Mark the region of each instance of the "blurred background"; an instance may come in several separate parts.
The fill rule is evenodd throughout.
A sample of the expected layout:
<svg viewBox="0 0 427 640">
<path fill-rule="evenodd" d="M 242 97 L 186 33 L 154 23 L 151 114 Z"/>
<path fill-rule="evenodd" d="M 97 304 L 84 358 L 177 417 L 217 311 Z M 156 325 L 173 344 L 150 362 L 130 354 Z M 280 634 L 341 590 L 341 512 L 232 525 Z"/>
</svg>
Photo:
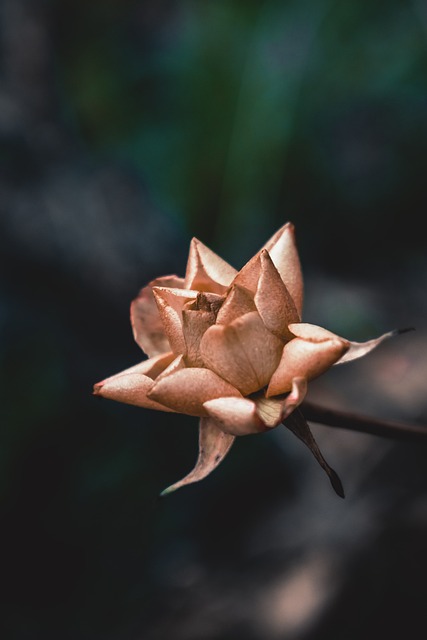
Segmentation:
<svg viewBox="0 0 427 640">
<path fill-rule="evenodd" d="M 427 263 L 425 234 L 427 131 L 427 4 L 422 0 L 359 1 L 288 0 L 0 0 L 0 295 L 1 421 L 0 473 L 1 519 L 1 637 L 10 640 L 235 640 L 336 640 L 424 638 L 427 631 L 427 444 L 388 440 L 313 424 L 313 429 L 325 457 L 341 476 L 348 498 L 339 500 L 309 452 L 283 428 L 259 437 L 239 439 L 219 469 L 204 481 L 158 501 L 160 491 L 191 469 L 197 456 L 197 419 L 136 409 L 91 397 L 92 384 L 142 359 L 129 325 L 129 302 L 151 278 L 170 273 L 183 274 L 189 242 L 194 234 L 238 268 L 288 219 L 294 222 L 306 280 L 305 319 L 352 339 L 365 340 L 397 327 L 417 328 L 383 345 L 363 360 L 332 370 L 311 385 L 310 398 L 324 405 L 427 426 Z"/>
</svg>

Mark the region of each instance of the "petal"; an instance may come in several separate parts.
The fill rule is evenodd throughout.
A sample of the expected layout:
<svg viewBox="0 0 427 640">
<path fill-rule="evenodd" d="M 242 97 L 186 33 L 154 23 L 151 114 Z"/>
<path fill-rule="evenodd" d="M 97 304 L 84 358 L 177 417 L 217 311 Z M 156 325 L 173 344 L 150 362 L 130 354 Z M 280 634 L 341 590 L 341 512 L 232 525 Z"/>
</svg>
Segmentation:
<svg viewBox="0 0 427 640">
<path fill-rule="evenodd" d="M 396 335 L 403 332 L 401 331 L 391 331 L 386 333 L 375 339 L 370 340 L 365 342 L 349 342 L 349 350 L 334 364 L 340 364 L 348 362 L 359 358 L 364 356 L 374 349 L 385 340 Z"/>
<path fill-rule="evenodd" d="M 215 323 L 216 318 L 214 313 L 210 311 L 194 310 L 183 310 L 182 315 L 182 328 L 185 344 L 185 358 L 187 366 L 192 367 L 204 367 L 204 362 L 200 353 L 200 342 L 207 329 Z"/>
<path fill-rule="evenodd" d="M 203 405 L 209 415 L 224 432 L 237 436 L 247 435 L 261 432 L 265 430 L 264 424 L 257 413 L 255 402 L 246 398 L 238 398 L 224 397 L 205 402 Z"/>
<path fill-rule="evenodd" d="M 285 285 L 271 259 L 267 251 L 263 250 L 260 254 L 260 262 L 261 268 L 254 300 L 258 311 L 267 329 L 279 337 L 283 337 L 289 340 L 293 337 L 288 328 L 289 323 L 297 323 L 300 319 L 294 303 Z"/>
<path fill-rule="evenodd" d="M 169 375 L 160 376 L 155 382 L 149 394 L 150 399 L 165 405 L 178 412 L 190 415 L 201 416 L 208 415 L 203 406 L 204 402 L 215 398 L 231 396 L 241 397 L 239 391 L 230 384 L 208 369 L 194 367 L 181 369 Z"/>
<path fill-rule="evenodd" d="M 265 425 L 270 428 L 275 427 L 288 417 L 303 401 L 307 391 L 307 379 L 300 377 L 293 379 L 291 392 L 284 397 L 267 398 L 264 394 L 255 400 L 257 407 L 257 412 Z"/>
<path fill-rule="evenodd" d="M 276 370 L 272 376 L 267 391 L 267 397 L 278 395 L 291 390 L 293 378 L 302 377 L 310 380 L 320 375 L 332 366 L 344 354 L 348 347 L 348 343 L 334 336 L 321 342 L 317 342 L 296 338 L 285 344 L 280 362 Z"/>
<path fill-rule="evenodd" d="M 166 370 L 173 360 L 174 356 L 171 352 L 154 357 L 124 371 L 108 378 L 94 386 L 94 394 L 109 399 L 141 407 L 165 411 L 171 411 L 171 409 L 163 405 L 148 398 L 147 394 L 151 389 L 153 385 L 153 378 Z"/>
<path fill-rule="evenodd" d="M 232 284 L 246 290 L 253 297 L 256 292 L 260 275 L 261 269 L 260 252 L 259 252 L 249 260 L 236 275 L 232 283 Z"/>
<path fill-rule="evenodd" d="M 337 474 L 328 464 L 324 458 L 312 434 L 308 424 L 299 409 L 295 409 L 287 418 L 284 423 L 286 427 L 296 435 L 310 450 L 320 465 L 328 475 L 332 486 L 337 494 L 344 499 L 345 496 L 342 484 Z"/>
<path fill-rule="evenodd" d="M 231 283 L 237 271 L 205 245 L 194 237 L 191 242 L 190 247 L 185 279 L 185 284 L 186 288 L 217 293 L 224 293 Z"/>
<path fill-rule="evenodd" d="M 328 330 L 320 326 L 308 323 L 291 323 L 288 328 L 294 336 L 312 342 L 320 343 L 330 339 L 338 339 L 348 344 L 348 341 L 340 337 Z"/>
<path fill-rule="evenodd" d="M 179 289 L 153 286 L 153 292 L 165 333 L 172 349 L 175 354 L 180 354 L 185 353 L 186 347 L 182 329 L 182 310 L 184 305 L 190 301 L 194 301 L 197 297 L 197 292 L 185 289 Z"/>
<path fill-rule="evenodd" d="M 152 281 L 140 291 L 137 297 L 131 304 L 130 311 L 130 317 L 135 341 L 147 355 L 152 356 L 169 351 L 170 347 L 168 339 L 165 334 L 163 326 L 154 297 L 152 290 L 152 286 L 164 286 L 169 287 L 182 288 L 184 284 L 184 279 L 172 275 L 159 278 Z"/>
<path fill-rule="evenodd" d="M 303 281 L 300 262 L 298 252 L 295 241 L 294 224 L 287 223 L 273 235 L 263 248 L 267 249 L 273 262 L 277 269 L 291 296 L 294 302 L 300 318 L 302 314 L 303 294 Z"/>
<path fill-rule="evenodd" d="M 234 441 L 234 436 L 223 432 L 211 418 L 201 418 L 199 430 L 199 453 L 196 465 L 192 471 L 180 481 L 170 486 L 161 493 L 161 497 L 171 493 L 181 487 L 198 481 L 209 475 L 222 461 L 230 449 Z"/>
<path fill-rule="evenodd" d="M 243 395 L 248 395 L 267 385 L 279 362 L 283 343 L 275 336 L 268 331 L 257 312 L 250 312 L 238 318 L 228 325 L 214 325 L 207 330 L 202 339 L 200 347 L 202 358 L 208 367 L 241 391 Z"/>
<path fill-rule="evenodd" d="M 237 285 L 233 285 L 230 289 L 225 300 L 218 313 L 216 321 L 217 324 L 229 324 L 239 317 L 245 314 L 256 310 L 253 300 L 248 293 L 244 289 Z"/>
</svg>

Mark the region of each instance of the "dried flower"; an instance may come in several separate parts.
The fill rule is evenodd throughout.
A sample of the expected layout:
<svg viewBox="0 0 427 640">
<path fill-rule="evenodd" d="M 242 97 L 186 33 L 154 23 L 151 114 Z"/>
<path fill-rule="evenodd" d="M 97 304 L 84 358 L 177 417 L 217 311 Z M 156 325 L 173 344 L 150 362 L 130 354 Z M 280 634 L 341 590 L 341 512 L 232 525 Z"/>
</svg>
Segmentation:
<svg viewBox="0 0 427 640">
<path fill-rule="evenodd" d="M 318 326 L 301 322 L 303 295 L 303 280 L 292 224 L 288 223 L 275 233 L 259 252 L 238 272 L 198 240 L 192 239 L 185 278 L 173 275 L 158 278 L 142 289 L 131 305 L 131 320 L 135 341 L 150 358 L 95 385 L 94 393 L 103 397 L 150 409 L 181 413 L 200 417 L 198 462 L 192 472 L 163 492 L 168 493 L 182 486 L 202 479 L 218 466 L 228 452 L 236 436 L 260 433 L 283 423 L 307 445 L 328 474 L 337 494 L 343 495 L 341 482 L 322 456 L 303 416 L 297 408 L 304 399 L 308 381 L 327 371 L 330 367 L 365 355 L 394 332 L 364 343 L 351 342 Z"/>
</svg>

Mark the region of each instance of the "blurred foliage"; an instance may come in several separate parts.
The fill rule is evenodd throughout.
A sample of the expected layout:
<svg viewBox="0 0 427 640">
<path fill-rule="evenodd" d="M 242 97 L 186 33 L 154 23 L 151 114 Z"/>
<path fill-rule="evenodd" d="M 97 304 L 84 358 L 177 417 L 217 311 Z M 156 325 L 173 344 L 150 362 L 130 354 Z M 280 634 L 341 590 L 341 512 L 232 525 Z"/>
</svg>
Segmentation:
<svg viewBox="0 0 427 640">
<path fill-rule="evenodd" d="M 344 269 L 361 269 L 358 247 L 363 244 L 366 262 L 382 267 L 377 244 L 386 242 L 390 254 L 421 252 L 424 247 L 419 225 L 425 207 L 424 178 L 427 143 L 427 17 L 424 4 L 418 1 L 386 0 L 375 3 L 353 0 L 341 4 L 330 0 L 256 1 L 100 1 L 55 2 L 57 17 L 57 69 L 64 107 L 80 136 L 95 150 L 106 151 L 139 169 L 157 202 L 173 214 L 185 217 L 190 234 L 198 235 L 236 261 L 250 254 L 260 234 L 265 237 L 286 219 L 292 219 L 304 233 L 307 254 L 328 267 L 341 262 Z M 322 231 L 322 248 L 316 245 Z"/>
</svg>

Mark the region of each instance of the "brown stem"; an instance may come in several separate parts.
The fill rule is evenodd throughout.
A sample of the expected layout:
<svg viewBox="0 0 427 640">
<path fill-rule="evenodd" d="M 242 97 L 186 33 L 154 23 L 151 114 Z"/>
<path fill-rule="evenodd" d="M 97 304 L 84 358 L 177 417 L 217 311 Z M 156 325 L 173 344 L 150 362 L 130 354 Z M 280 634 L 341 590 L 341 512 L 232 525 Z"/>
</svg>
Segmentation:
<svg viewBox="0 0 427 640">
<path fill-rule="evenodd" d="M 310 421 L 334 427 L 342 428 L 367 433 L 378 436 L 388 437 L 401 440 L 418 440 L 427 439 L 427 426 L 413 425 L 397 422 L 392 422 L 341 411 L 327 408 L 305 401 L 300 407 L 306 419 Z"/>
</svg>

